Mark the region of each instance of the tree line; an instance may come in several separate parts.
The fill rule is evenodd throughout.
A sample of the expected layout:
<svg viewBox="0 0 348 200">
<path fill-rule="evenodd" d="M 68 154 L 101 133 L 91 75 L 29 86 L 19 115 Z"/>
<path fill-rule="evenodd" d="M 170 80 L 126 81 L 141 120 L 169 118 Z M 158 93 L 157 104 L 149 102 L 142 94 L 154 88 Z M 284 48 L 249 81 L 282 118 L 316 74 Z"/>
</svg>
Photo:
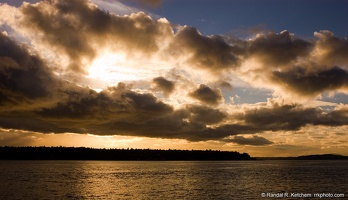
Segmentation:
<svg viewBox="0 0 348 200">
<path fill-rule="evenodd" d="M 82 147 L 12 147 L 6 146 L 4 147 L 0 147 L 0 159 L 3 160 L 253 160 L 248 153 L 241 153 L 234 151 L 204 150 L 174 150 L 170 149 L 166 150 L 152 149 L 105 149 L 101 149 Z"/>
</svg>

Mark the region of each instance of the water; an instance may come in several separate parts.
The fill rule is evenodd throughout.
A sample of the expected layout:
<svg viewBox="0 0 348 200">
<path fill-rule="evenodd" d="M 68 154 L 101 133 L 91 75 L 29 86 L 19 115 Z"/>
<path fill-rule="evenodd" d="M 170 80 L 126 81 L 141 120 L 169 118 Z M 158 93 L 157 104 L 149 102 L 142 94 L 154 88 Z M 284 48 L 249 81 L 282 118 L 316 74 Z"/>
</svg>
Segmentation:
<svg viewBox="0 0 348 200">
<path fill-rule="evenodd" d="M 345 198 L 334 198 L 338 199 L 348 199 L 348 161 L 164 161 L 65 161 L 0 161 L 0 199 L 7 199 L 261 199 L 261 194 L 274 193 L 313 193 L 334 193 L 344 194 Z M 265 197 L 264 199 L 274 199 Z"/>
</svg>

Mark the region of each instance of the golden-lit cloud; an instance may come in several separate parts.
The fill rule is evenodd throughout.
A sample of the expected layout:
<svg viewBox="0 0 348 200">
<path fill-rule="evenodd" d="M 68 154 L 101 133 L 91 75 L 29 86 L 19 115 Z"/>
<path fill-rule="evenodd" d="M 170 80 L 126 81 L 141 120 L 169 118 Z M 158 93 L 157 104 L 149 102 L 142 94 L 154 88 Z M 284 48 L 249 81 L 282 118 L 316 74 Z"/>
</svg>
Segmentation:
<svg viewBox="0 0 348 200">
<path fill-rule="evenodd" d="M 112 14 L 99 10 L 97 6 L 87 0 L 76 0 L 72 1 L 62 0 L 53 0 L 51 1 L 42 1 L 36 4 L 25 3 L 18 9 L 18 13 L 16 21 L 12 20 L 13 27 L 35 39 L 34 41 L 42 45 L 42 43 L 49 49 L 57 53 L 57 57 L 66 56 L 68 60 L 68 68 L 73 71 L 78 72 L 86 72 L 85 66 L 92 62 L 104 48 L 110 48 L 116 51 L 119 49 L 129 54 L 143 54 L 150 57 L 152 53 L 160 49 L 159 45 L 167 35 L 171 35 L 172 30 L 169 24 L 164 20 L 160 19 L 156 21 L 144 13 L 135 13 L 128 16 L 120 16 Z"/>
<path fill-rule="evenodd" d="M 315 44 L 315 49 L 313 53 L 316 59 L 318 59 L 318 63 L 328 66 L 340 66 L 347 70 L 348 62 L 347 53 L 348 55 L 348 41 L 346 37 L 345 38 L 341 38 L 335 37 L 333 33 L 327 30 L 322 30 L 324 31 L 316 32 L 315 31 L 314 36 L 318 39 Z"/>
</svg>

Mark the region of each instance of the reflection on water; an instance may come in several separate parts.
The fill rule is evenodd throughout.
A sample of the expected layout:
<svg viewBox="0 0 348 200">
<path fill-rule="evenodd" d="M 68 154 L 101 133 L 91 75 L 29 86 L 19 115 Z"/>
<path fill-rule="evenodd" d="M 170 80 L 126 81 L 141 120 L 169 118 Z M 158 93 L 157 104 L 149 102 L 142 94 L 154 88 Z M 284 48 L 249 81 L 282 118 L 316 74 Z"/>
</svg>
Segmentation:
<svg viewBox="0 0 348 200">
<path fill-rule="evenodd" d="M 163 162 L 141 161 L 0 161 L 0 193 L 2 199 L 138 199 L 261 199 L 260 194 L 269 192 L 274 193 L 280 192 L 327 193 L 344 193 L 348 197 L 348 161 L 182 161 L 167 161 Z"/>
</svg>

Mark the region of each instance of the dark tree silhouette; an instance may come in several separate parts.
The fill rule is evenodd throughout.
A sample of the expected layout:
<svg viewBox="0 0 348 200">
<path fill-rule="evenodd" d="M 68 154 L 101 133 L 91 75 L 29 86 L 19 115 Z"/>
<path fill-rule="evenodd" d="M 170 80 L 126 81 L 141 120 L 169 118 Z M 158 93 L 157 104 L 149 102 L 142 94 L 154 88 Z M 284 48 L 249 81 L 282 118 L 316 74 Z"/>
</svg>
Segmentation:
<svg viewBox="0 0 348 200">
<path fill-rule="evenodd" d="M 81 147 L 75 148 L 77 147 L 7 147 L 0 147 L 0 159 L 3 160 L 254 160 L 246 153 L 241 153 L 234 151 L 202 150 L 171 150 L 135 149 L 98 149 Z"/>
</svg>

